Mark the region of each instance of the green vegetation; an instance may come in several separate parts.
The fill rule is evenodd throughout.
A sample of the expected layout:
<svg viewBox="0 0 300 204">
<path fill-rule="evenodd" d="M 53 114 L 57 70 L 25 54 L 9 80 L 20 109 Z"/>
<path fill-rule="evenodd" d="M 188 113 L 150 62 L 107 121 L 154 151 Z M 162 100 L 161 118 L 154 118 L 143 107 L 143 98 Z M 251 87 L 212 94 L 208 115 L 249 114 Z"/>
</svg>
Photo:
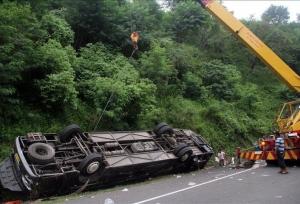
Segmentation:
<svg viewBox="0 0 300 204">
<path fill-rule="evenodd" d="M 93 130 L 99 116 L 110 97 L 110 102 L 97 129 L 104 130 L 123 130 L 146 129 L 153 127 L 158 122 L 165 121 L 176 127 L 189 128 L 201 134 L 217 149 L 223 147 L 232 152 L 237 145 L 247 146 L 256 138 L 271 131 L 275 127 L 273 122 L 281 102 L 295 97 L 273 74 L 218 22 L 193 0 L 168 0 L 169 10 L 165 11 L 153 0 L 114 1 L 108 0 L 47 0 L 43 1 L 23 0 L 2 0 L 0 4 L 0 123 L 0 159 L 8 155 L 12 143 L 15 137 L 31 131 L 56 132 L 71 123 L 77 123 L 86 131 Z M 243 21 L 270 46 L 297 72 L 300 68 L 300 22 L 289 22 L 289 13 L 285 7 L 271 6 L 262 16 L 262 21 L 251 19 Z M 133 49 L 129 37 L 132 31 L 140 32 L 139 50 L 130 58 Z"/>
</svg>

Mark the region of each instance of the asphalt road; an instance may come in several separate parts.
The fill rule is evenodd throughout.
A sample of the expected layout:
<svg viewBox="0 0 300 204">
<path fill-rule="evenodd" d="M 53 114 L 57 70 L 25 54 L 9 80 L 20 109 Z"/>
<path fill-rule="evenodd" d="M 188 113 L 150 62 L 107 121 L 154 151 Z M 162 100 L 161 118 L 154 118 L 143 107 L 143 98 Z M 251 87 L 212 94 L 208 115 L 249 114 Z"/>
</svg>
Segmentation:
<svg viewBox="0 0 300 204">
<path fill-rule="evenodd" d="M 58 203 L 75 204 L 125 204 L 129 203 L 140 204 L 144 203 L 151 204 L 198 204 L 202 203 L 209 204 L 236 204 L 262 204 L 266 203 L 279 204 L 300 204 L 300 167 L 289 167 L 289 174 L 285 175 L 278 174 L 278 167 L 268 167 L 256 165 L 253 169 L 245 169 L 215 168 L 193 172 L 186 174 L 171 175 L 153 179 L 148 182 L 121 186 L 110 189 L 91 192 L 74 197 L 71 196 L 62 198 Z"/>
</svg>

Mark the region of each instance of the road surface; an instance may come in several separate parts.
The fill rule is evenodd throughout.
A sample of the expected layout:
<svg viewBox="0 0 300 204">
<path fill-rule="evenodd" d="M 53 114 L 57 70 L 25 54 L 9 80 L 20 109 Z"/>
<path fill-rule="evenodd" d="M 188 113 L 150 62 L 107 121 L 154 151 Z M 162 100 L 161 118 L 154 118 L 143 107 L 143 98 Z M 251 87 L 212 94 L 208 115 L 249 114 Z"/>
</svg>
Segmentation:
<svg viewBox="0 0 300 204">
<path fill-rule="evenodd" d="M 76 196 L 68 196 L 52 201 L 56 203 L 77 204 L 128 204 L 126 203 L 140 204 L 144 203 L 149 204 L 198 204 L 202 203 L 207 204 L 245 204 L 262 204 L 266 203 L 275 204 L 300 204 L 300 167 L 289 167 L 289 174 L 285 175 L 278 174 L 278 167 L 266 167 L 262 165 L 257 165 L 253 168 L 247 169 L 213 168 L 184 174 L 179 174 L 166 176 L 159 178 L 152 179 L 148 182 L 136 183 L 138 184 L 125 185 L 109 189 L 91 192 Z"/>
</svg>

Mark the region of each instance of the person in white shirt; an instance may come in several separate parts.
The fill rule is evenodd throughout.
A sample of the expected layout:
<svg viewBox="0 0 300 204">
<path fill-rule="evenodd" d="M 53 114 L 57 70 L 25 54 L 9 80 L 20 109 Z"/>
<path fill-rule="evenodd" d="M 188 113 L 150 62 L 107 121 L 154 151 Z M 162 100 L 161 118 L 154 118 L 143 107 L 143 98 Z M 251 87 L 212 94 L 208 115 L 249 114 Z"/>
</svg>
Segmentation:
<svg viewBox="0 0 300 204">
<path fill-rule="evenodd" d="M 218 153 L 219 163 L 220 166 L 225 166 L 225 151 L 224 150 L 220 150 L 222 151 Z"/>
</svg>

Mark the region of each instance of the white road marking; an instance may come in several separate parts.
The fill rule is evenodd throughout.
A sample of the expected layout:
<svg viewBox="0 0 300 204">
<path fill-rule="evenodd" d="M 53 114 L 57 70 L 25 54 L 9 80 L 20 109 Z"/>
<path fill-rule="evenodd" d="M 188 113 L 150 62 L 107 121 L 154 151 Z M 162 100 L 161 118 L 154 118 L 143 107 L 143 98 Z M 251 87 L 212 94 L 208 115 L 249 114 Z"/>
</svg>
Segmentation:
<svg viewBox="0 0 300 204">
<path fill-rule="evenodd" d="M 140 204 L 155 200 L 160 198 L 165 197 L 182 192 L 195 188 L 201 186 L 215 182 L 230 177 L 244 173 L 250 171 L 259 167 L 260 166 L 254 166 L 253 168 L 247 169 L 243 171 L 238 172 L 225 176 L 208 181 L 192 186 L 175 191 L 164 194 L 154 197 L 141 201 L 139 201 L 132 204 Z"/>
</svg>

